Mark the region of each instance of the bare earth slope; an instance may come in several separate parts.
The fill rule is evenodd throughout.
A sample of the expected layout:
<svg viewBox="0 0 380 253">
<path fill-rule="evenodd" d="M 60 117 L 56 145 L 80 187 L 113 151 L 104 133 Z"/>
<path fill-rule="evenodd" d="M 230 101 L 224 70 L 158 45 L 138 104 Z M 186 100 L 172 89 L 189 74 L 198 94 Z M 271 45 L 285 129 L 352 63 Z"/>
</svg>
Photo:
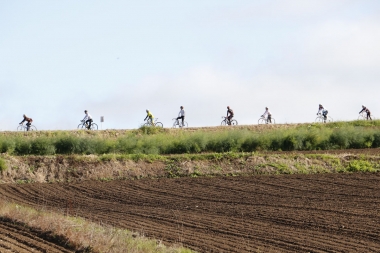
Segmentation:
<svg viewBox="0 0 380 253">
<path fill-rule="evenodd" d="M 354 174 L 328 174 L 233 177 L 130 180 L 105 182 L 89 181 L 73 184 L 46 184 L 0 185 L 0 196 L 13 200 L 18 203 L 38 207 L 51 208 L 97 221 L 136 231 L 167 242 L 181 242 L 186 246 L 201 252 L 380 252 L 380 173 L 365 174 L 357 173 Z"/>
</svg>

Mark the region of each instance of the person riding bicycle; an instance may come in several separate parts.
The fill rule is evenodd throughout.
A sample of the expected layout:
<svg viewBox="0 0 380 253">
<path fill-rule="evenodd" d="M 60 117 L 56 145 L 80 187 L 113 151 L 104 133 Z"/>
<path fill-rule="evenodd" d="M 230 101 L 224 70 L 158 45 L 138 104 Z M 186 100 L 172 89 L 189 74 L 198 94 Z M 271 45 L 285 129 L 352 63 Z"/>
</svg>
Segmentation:
<svg viewBox="0 0 380 253">
<path fill-rule="evenodd" d="M 319 109 L 317 115 L 321 113 L 322 113 L 322 114 L 324 118 L 325 121 L 327 118 L 328 110 L 326 110 L 320 103 L 319 105 Z"/>
<path fill-rule="evenodd" d="M 359 113 L 360 115 L 363 111 L 366 112 L 367 117 L 367 121 L 368 119 L 372 120 L 371 115 L 371 113 L 369 109 L 364 105 L 362 105 L 362 109 Z"/>
<path fill-rule="evenodd" d="M 33 121 L 33 119 L 28 117 L 24 114 L 23 115 L 23 120 L 18 124 L 22 125 L 25 121 L 27 122 L 26 127 L 27 125 L 27 131 L 29 131 L 31 124 Z"/>
<path fill-rule="evenodd" d="M 177 120 L 182 119 L 182 125 L 180 125 L 180 127 L 184 126 L 185 112 L 184 107 L 182 106 L 180 106 L 180 111 L 178 115 Z"/>
<path fill-rule="evenodd" d="M 87 110 L 85 110 L 84 113 L 85 113 L 85 117 L 83 118 L 82 122 L 84 122 L 88 125 L 87 128 L 88 129 L 90 130 L 92 122 L 93 122 L 91 115 L 89 114 Z"/>
<path fill-rule="evenodd" d="M 271 120 L 271 116 L 272 116 L 270 111 L 269 111 L 268 107 L 265 107 L 265 111 L 263 115 L 261 117 L 265 118 L 266 115 L 268 115 L 267 118 L 267 122 L 272 123 Z"/>
<path fill-rule="evenodd" d="M 154 117 L 151 112 L 147 109 L 146 110 L 147 115 L 144 120 L 144 121 L 148 119 L 149 117 L 149 120 L 152 126 L 154 125 L 153 121 Z"/>
<path fill-rule="evenodd" d="M 228 125 L 231 125 L 231 119 L 233 118 L 234 114 L 233 110 L 229 107 L 231 106 L 227 106 L 227 113 Z"/>
</svg>

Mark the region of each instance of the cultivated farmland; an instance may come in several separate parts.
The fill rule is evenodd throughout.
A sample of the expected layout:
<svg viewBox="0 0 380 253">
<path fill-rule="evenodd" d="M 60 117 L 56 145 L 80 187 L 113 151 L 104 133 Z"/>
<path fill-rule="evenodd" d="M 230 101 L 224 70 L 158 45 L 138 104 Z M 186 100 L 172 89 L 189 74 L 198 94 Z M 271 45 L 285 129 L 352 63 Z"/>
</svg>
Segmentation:
<svg viewBox="0 0 380 253">
<path fill-rule="evenodd" d="M 0 137 L 0 146 L 5 153 L 0 156 L 0 200 L 69 217 L 82 217 L 101 226 L 131 230 L 132 234 L 151 238 L 157 241 L 156 252 L 191 252 L 181 249 L 161 250 L 161 243 L 168 245 L 180 245 L 199 252 L 377 252 L 380 247 L 380 160 L 380 129 L 378 121 L 370 122 L 345 122 L 323 125 L 295 125 L 228 128 L 211 128 L 180 130 L 168 130 L 142 129 L 129 131 L 69 132 L 3 133 Z M 50 240 L 33 228 L 18 232 L 21 223 L 9 223 L 9 218 L 2 218 L 0 235 L 11 235 L 0 241 L 0 252 L 24 252 L 29 246 L 36 252 L 71 252 L 64 245 Z M 116 248 L 110 243 L 106 252 L 125 252 L 125 249 Z M 96 247 L 87 247 L 90 243 L 76 247 L 96 252 Z M 136 248 L 136 252 L 151 252 L 140 250 Z M 19 242 L 26 242 L 23 247 Z M 51 234 L 55 231 L 44 231 Z"/>
<path fill-rule="evenodd" d="M 38 208 L 43 207 L 84 217 L 94 221 L 128 229 L 166 242 L 179 243 L 200 252 L 376 252 L 380 247 L 380 176 L 376 174 L 323 174 L 321 175 L 291 175 L 243 177 L 198 178 L 98 182 L 92 181 L 74 184 L 2 185 L 0 189 L 1 195 L 18 203 Z"/>
</svg>

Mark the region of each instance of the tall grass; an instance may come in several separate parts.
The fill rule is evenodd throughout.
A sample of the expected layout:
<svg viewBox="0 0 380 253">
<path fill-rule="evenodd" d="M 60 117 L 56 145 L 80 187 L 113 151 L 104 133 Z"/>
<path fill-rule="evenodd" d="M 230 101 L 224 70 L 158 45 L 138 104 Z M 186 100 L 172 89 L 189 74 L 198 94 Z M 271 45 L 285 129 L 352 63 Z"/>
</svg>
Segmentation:
<svg viewBox="0 0 380 253">
<path fill-rule="evenodd" d="M 303 125 L 299 127 L 269 130 L 261 132 L 248 129 L 221 128 L 215 131 L 207 131 L 199 130 L 194 132 L 184 131 L 167 132 L 144 128 L 126 133 L 119 137 L 114 138 L 97 135 L 75 135 L 70 132 L 55 133 L 50 136 L 32 136 L 16 135 L 0 136 L 0 152 L 16 155 L 43 155 L 66 154 L 168 154 L 216 152 L 218 153 L 229 152 L 276 151 L 344 149 L 375 148 L 380 147 L 380 126 L 376 123 L 365 121 L 349 123 L 340 122 L 329 124 Z M 369 124 L 368 126 L 362 124 Z"/>
</svg>

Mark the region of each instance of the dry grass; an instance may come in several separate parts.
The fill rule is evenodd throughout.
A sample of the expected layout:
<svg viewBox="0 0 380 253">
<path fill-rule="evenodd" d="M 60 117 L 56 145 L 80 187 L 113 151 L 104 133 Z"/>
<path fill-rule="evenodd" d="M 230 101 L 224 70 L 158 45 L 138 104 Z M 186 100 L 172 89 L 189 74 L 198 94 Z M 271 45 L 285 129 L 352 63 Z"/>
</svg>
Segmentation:
<svg viewBox="0 0 380 253">
<path fill-rule="evenodd" d="M 23 223 L 30 227 L 52 232 L 53 234 L 67 238 L 67 243 L 78 249 L 91 249 L 91 252 L 123 252 L 140 253 L 151 252 L 174 253 L 181 252 L 185 253 L 193 251 L 177 246 L 166 246 L 159 241 L 149 239 L 142 236 L 123 229 L 118 229 L 110 226 L 106 226 L 90 222 L 82 218 L 73 217 L 69 217 L 49 211 L 37 210 L 31 208 L 18 205 L 4 200 L 0 200 L 0 216 L 8 218 L 14 221 Z"/>
</svg>

